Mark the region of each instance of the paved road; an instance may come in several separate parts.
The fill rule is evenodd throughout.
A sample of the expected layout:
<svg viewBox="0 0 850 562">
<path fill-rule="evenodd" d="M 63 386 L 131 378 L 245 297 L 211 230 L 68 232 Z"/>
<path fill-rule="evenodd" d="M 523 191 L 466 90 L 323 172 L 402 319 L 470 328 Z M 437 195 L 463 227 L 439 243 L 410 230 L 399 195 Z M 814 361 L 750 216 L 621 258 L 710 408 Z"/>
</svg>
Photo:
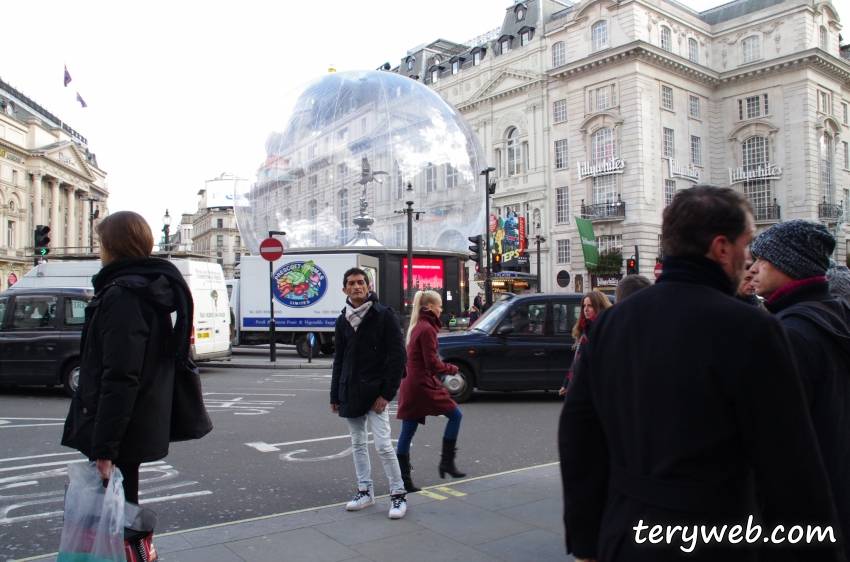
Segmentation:
<svg viewBox="0 0 850 562">
<path fill-rule="evenodd" d="M 205 398 L 216 429 L 201 441 L 174 444 L 167 459 L 142 467 L 141 500 L 159 513 L 158 532 L 164 532 L 329 504 L 349 499 L 357 489 L 346 423 L 328 411 L 329 370 L 270 371 L 208 368 L 202 370 Z M 61 528 L 62 493 L 67 462 L 84 461 L 82 456 L 58 445 L 61 427 L 69 402 L 60 389 L 20 388 L 0 391 L 0 560 L 16 559 L 57 550 Z M 464 419 L 459 442 L 458 466 L 475 476 L 556 461 L 556 423 L 562 401 L 553 393 L 531 392 L 527 393 L 476 393 L 473 402 L 463 405 Z M 430 486 L 440 482 L 436 468 L 445 418 L 430 418 L 417 434 L 411 454 L 416 482 Z M 378 493 L 389 492 L 380 462 L 372 449 L 373 475 Z M 393 420 L 394 436 L 400 432 L 400 422 Z"/>
</svg>

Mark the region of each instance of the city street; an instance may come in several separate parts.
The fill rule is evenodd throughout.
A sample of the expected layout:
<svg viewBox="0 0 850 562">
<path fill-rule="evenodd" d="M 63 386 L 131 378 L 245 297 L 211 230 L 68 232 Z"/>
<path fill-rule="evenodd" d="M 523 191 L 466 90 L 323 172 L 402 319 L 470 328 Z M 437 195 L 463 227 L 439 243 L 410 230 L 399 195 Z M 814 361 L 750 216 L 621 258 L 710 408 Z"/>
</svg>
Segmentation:
<svg viewBox="0 0 850 562">
<path fill-rule="evenodd" d="M 357 489 L 346 423 L 331 413 L 328 405 L 329 369 L 230 369 L 205 367 L 202 372 L 206 403 L 216 428 L 201 441 L 173 444 L 168 458 L 142 467 L 141 501 L 159 513 L 157 532 L 161 533 L 346 501 Z M 69 402 L 60 388 L 21 387 L 0 389 L 0 526 L 0 560 L 12 560 L 57 551 L 62 524 L 62 502 L 67 463 L 85 461 L 82 455 L 58 445 Z M 478 393 L 471 402 L 463 405 L 464 419 L 459 441 L 458 465 L 473 477 L 555 461 L 557 457 L 557 421 L 562 401 L 555 393 Z M 423 486 L 439 484 L 437 468 L 445 419 L 431 418 L 417 433 L 411 452 L 415 482 Z M 380 462 L 372 450 L 373 475 L 378 495 L 389 492 Z M 281 360 L 297 360 L 293 349 L 279 352 Z M 401 424 L 393 420 L 393 433 L 397 438 Z M 394 403 L 389 410 L 394 420 Z"/>
</svg>

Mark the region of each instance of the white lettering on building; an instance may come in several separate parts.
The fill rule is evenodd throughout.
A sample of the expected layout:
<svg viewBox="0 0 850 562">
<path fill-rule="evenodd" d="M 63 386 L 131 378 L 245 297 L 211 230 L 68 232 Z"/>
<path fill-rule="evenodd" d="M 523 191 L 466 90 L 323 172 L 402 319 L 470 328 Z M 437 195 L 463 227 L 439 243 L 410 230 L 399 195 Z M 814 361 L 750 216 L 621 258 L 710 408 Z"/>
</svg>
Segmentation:
<svg viewBox="0 0 850 562">
<path fill-rule="evenodd" d="M 595 177 L 612 174 L 622 174 L 626 163 L 618 158 L 613 158 L 598 164 L 592 164 L 588 162 L 583 162 L 579 163 L 579 180 L 580 180 L 590 177 Z"/>
<path fill-rule="evenodd" d="M 688 167 L 681 167 L 677 161 L 673 159 L 668 159 L 669 167 L 669 174 L 671 178 L 680 178 L 699 183 L 700 178 L 700 171 L 692 165 Z"/>
<path fill-rule="evenodd" d="M 742 167 L 735 169 L 729 168 L 729 185 L 752 180 L 759 180 L 780 179 L 783 170 L 780 166 L 767 162 L 764 166 L 760 165 L 757 169 L 745 171 Z"/>
</svg>

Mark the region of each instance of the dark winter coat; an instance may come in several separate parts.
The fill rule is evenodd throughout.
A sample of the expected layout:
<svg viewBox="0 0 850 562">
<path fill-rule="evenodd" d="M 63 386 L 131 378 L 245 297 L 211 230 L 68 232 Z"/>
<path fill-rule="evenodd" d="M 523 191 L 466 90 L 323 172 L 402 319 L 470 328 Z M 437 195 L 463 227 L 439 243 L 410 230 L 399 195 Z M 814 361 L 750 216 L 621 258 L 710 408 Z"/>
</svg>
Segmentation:
<svg viewBox="0 0 850 562">
<path fill-rule="evenodd" d="M 94 279 L 95 297 L 85 311 L 86 319 L 81 339 L 81 360 L 79 386 L 72 400 L 62 439 L 62 445 L 75 448 L 91 459 L 104 459 L 123 464 L 150 462 L 164 458 L 168 453 L 176 355 L 188 353 L 192 301 L 188 288 L 176 267 L 166 260 L 149 258 L 144 260 L 126 259 L 116 260 L 104 267 Z M 171 314 L 178 311 L 178 324 L 173 329 Z"/>
<path fill-rule="evenodd" d="M 806 284 L 775 300 L 766 301 L 765 306 L 771 312 L 776 314 L 786 329 L 802 380 L 805 393 L 830 482 L 845 542 L 845 550 L 850 559 L 850 330 L 846 324 L 850 319 L 850 308 L 847 303 L 830 295 L 828 281 L 824 280 Z M 811 303 L 820 303 L 830 309 L 826 311 Z"/>
<path fill-rule="evenodd" d="M 400 387 L 397 418 L 401 420 L 417 420 L 424 425 L 426 416 L 440 416 L 451 412 L 458 406 L 443 387 L 439 378 L 439 374 L 456 374 L 459 369 L 455 365 L 444 363 L 439 359 L 437 336 L 443 324 L 435 314 L 426 308 L 420 311 L 419 320 L 413 329 L 407 348 L 407 374 Z"/>
<path fill-rule="evenodd" d="M 571 378 L 582 347 L 587 341 L 593 323 L 593 319 L 588 319 L 582 314 L 579 320 L 581 329 L 581 335 L 575 345 L 573 359 L 567 372 L 567 374 L 562 385 L 563 389 L 567 387 Z"/>
<path fill-rule="evenodd" d="M 339 416 L 345 418 L 357 418 L 367 414 L 379 396 L 388 401 L 394 400 L 404 374 L 407 358 L 399 319 L 392 309 L 385 307 L 378 302 L 373 292 L 368 298 L 374 302 L 355 332 L 345 315 L 345 311 L 338 317 L 335 327 L 335 347 L 330 396 L 330 404 L 339 404 Z"/>
<path fill-rule="evenodd" d="M 563 485 L 567 547 L 576 557 L 628 562 L 680 560 L 684 555 L 677 544 L 636 544 L 634 527 L 641 520 L 648 525 L 746 525 L 750 514 L 759 515 L 754 498 L 756 485 L 763 501 L 765 526 L 782 523 L 786 530 L 797 523 L 835 526 L 836 516 L 817 442 L 784 329 L 774 317 L 732 298 L 735 288 L 717 263 L 702 257 L 665 259 L 658 283 L 599 313 L 594 323 L 593 336 L 582 349 L 560 419 L 559 446 Z M 750 554 L 740 545 L 723 548 L 698 546 L 691 560 L 749 560 Z M 807 552 L 805 560 L 844 560 L 839 548 L 835 546 Z"/>
</svg>

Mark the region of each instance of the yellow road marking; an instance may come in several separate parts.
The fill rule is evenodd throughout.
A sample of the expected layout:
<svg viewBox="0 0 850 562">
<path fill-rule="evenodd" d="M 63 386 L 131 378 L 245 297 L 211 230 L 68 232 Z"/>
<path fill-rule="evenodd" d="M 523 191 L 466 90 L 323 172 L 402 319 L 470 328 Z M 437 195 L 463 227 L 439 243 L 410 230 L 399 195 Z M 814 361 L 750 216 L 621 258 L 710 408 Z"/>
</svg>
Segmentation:
<svg viewBox="0 0 850 562">
<path fill-rule="evenodd" d="M 460 492 L 452 489 L 446 486 L 439 486 L 435 488 L 440 491 L 451 495 L 457 497 L 462 497 L 467 495 L 466 493 Z"/>
<path fill-rule="evenodd" d="M 427 490 L 421 490 L 418 494 L 437 500 L 444 500 L 448 499 L 448 498 L 439 494 L 434 493 Z"/>
</svg>

